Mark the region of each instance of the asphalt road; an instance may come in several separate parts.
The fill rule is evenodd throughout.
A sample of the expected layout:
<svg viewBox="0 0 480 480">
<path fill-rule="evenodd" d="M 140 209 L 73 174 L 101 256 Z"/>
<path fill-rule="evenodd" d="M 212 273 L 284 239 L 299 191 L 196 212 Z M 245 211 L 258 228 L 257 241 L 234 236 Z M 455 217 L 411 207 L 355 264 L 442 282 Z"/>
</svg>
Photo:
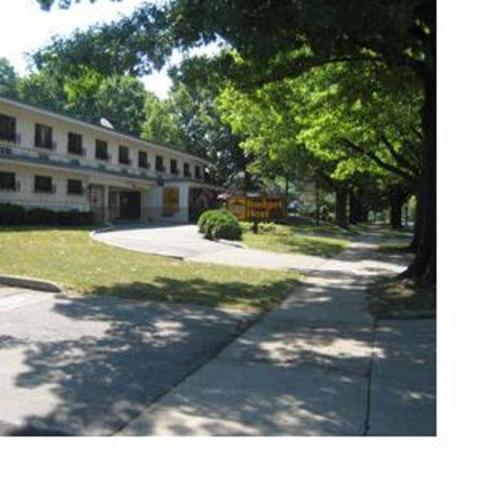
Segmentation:
<svg viewBox="0 0 480 480">
<path fill-rule="evenodd" d="M 214 356 L 243 330 L 253 318 L 241 313 L 204 308 L 131 301 L 107 296 L 75 297 L 0 287 L 0 435 L 47 435 L 62 434 L 85 435 L 109 435 L 122 428 L 146 407 Z"/>
</svg>

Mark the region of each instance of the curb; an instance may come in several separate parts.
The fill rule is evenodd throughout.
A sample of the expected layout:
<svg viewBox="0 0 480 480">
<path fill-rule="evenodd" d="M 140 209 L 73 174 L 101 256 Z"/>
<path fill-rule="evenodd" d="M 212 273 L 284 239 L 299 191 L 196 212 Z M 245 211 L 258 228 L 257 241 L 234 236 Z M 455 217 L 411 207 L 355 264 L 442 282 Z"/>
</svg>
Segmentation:
<svg viewBox="0 0 480 480">
<path fill-rule="evenodd" d="M 92 238 L 92 239 L 98 234 L 100 234 L 104 232 L 110 231 L 115 229 L 115 226 L 113 225 L 108 225 L 91 231 L 89 233 L 90 238 Z"/>
<path fill-rule="evenodd" d="M 58 285 L 53 282 L 33 278 L 25 277 L 4 275 L 0 275 L 0 285 L 23 288 L 42 291 L 58 293 L 62 292 L 62 289 Z"/>
<path fill-rule="evenodd" d="M 244 249 L 248 248 L 242 243 L 237 241 L 228 240 L 224 239 L 217 239 L 212 241 L 214 241 L 214 242 L 228 246 L 230 246 L 238 248 Z"/>
</svg>

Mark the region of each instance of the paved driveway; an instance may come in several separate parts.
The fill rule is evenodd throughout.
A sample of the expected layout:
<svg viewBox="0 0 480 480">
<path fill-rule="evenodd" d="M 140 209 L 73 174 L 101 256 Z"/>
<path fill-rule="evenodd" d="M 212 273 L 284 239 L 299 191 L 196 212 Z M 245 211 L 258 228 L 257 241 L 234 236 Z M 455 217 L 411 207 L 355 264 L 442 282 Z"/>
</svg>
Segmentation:
<svg viewBox="0 0 480 480">
<path fill-rule="evenodd" d="M 44 434 L 53 433 L 109 435 L 120 429 L 152 402 L 206 362 L 243 330 L 252 318 L 244 314 L 205 308 L 138 302 L 110 297 L 73 297 L 0 287 L 0 434 Z"/>
<path fill-rule="evenodd" d="M 294 254 L 283 254 L 244 248 L 241 244 L 236 244 L 232 242 L 218 242 L 206 240 L 198 232 L 197 225 L 183 225 L 181 226 L 149 227 L 122 227 L 92 234 L 94 239 L 115 246 L 128 249 L 202 263 L 213 263 L 234 266 L 271 269 L 283 269 L 307 272 L 320 269 L 325 265 L 326 259 L 319 257 Z"/>
<path fill-rule="evenodd" d="M 224 250 L 231 251 L 240 248 L 231 244 L 210 241 L 205 239 L 199 234 L 197 226 L 187 225 L 178 225 L 176 226 L 150 227 L 144 226 L 129 226 L 117 227 L 114 229 L 101 231 L 92 235 L 95 239 L 112 245 L 128 249 L 165 256 L 180 258 L 188 258 L 206 254 L 213 253 Z"/>
</svg>

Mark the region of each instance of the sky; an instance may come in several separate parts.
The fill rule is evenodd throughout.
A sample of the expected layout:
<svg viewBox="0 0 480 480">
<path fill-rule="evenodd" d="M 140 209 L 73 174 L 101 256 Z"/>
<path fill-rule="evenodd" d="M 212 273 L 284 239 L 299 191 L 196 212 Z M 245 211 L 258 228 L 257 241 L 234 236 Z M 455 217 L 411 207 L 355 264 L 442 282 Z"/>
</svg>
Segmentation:
<svg viewBox="0 0 480 480">
<path fill-rule="evenodd" d="M 109 0 L 97 0 L 92 4 L 87 0 L 83 0 L 79 3 L 72 2 L 72 6 L 67 10 L 60 9 L 56 6 L 49 12 L 42 11 L 35 0 L 1 0 L 1 8 L 2 25 L 0 29 L 0 56 L 8 59 L 18 73 L 22 75 L 28 71 L 28 64 L 24 54 L 34 51 L 48 43 L 53 35 L 67 35 L 77 28 L 84 29 L 91 25 L 115 20 L 124 15 L 128 15 L 146 0 L 124 0 L 120 2 L 113 2 Z M 141 78 L 148 90 L 152 91 L 162 98 L 166 97 L 171 83 L 167 73 L 168 65 L 160 72 Z M 181 59 L 181 55 L 177 53 L 172 58 L 170 64 L 178 63 Z M 206 49 L 207 53 L 212 49 Z"/>
</svg>

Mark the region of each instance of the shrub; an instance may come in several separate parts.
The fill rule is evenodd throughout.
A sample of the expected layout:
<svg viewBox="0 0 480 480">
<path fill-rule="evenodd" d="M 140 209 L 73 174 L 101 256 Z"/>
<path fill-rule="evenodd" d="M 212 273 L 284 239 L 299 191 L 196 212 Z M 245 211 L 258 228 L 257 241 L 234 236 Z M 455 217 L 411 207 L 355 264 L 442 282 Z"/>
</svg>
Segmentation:
<svg viewBox="0 0 480 480">
<path fill-rule="evenodd" d="M 27 211 L 27 223 L 30 225 L 44 225 L 53 226 L 56 224 L 56 220 L 58 216 L 57 212 L 41 208 L 33 208 L 28 210 Z"/>
<path fill-rule="evenodd" d="M 198 223 L 200 233 L 204 234 L 207 239 L 221 239 L 236 240 L 241 239 L 242 231 L 239 223 L 237 219 L 233 214 L 226 210 L 222 209 L 223 210 L 210 210 L 203 213 L 200 217 Z"/>
<path fill-rule="evenodd" d="M 35 208 L 27 209 L 20 205 L 10 204 L 0 204 L 0 225 L 8 225 L 12 226 L 25 225 L 39 226 L 43 225 L 52 226 L 75 226 L 92 225 L 94 222 L 94 217 L 92 212 L 83 212 L 75 210 L 65 211 L 56 211 L 40 208 Z"/>
<path fill-rule="evenodd" d="M 232 218 L 224 217 L 219 217 L 214 223 L 211 229 L 211 234 L 212 238 L 218 239 L 220 238 L 230 240 L 236 240 L 240 239 L 242 234 L 240 226 L 237 220 Z"/>
<path fill-rule="evenodd" d="M 208 210 L 204 212 L 200 215 L 200 216 L 197 223 L 199 228 L 199 232 L 203 234 L 206 234 L 207 229 L 207 225 L 212 217 L 215 215 L 218 210 Z"/>
<path fill-rule="evenodd" d="M 7 204 L 0 204 L 0 225 L 22 225 L 26 223 L 26 217 L 27 217 L 25 208 L 19 205 L 10 204 L 6 203 Z"/>
</svg>

